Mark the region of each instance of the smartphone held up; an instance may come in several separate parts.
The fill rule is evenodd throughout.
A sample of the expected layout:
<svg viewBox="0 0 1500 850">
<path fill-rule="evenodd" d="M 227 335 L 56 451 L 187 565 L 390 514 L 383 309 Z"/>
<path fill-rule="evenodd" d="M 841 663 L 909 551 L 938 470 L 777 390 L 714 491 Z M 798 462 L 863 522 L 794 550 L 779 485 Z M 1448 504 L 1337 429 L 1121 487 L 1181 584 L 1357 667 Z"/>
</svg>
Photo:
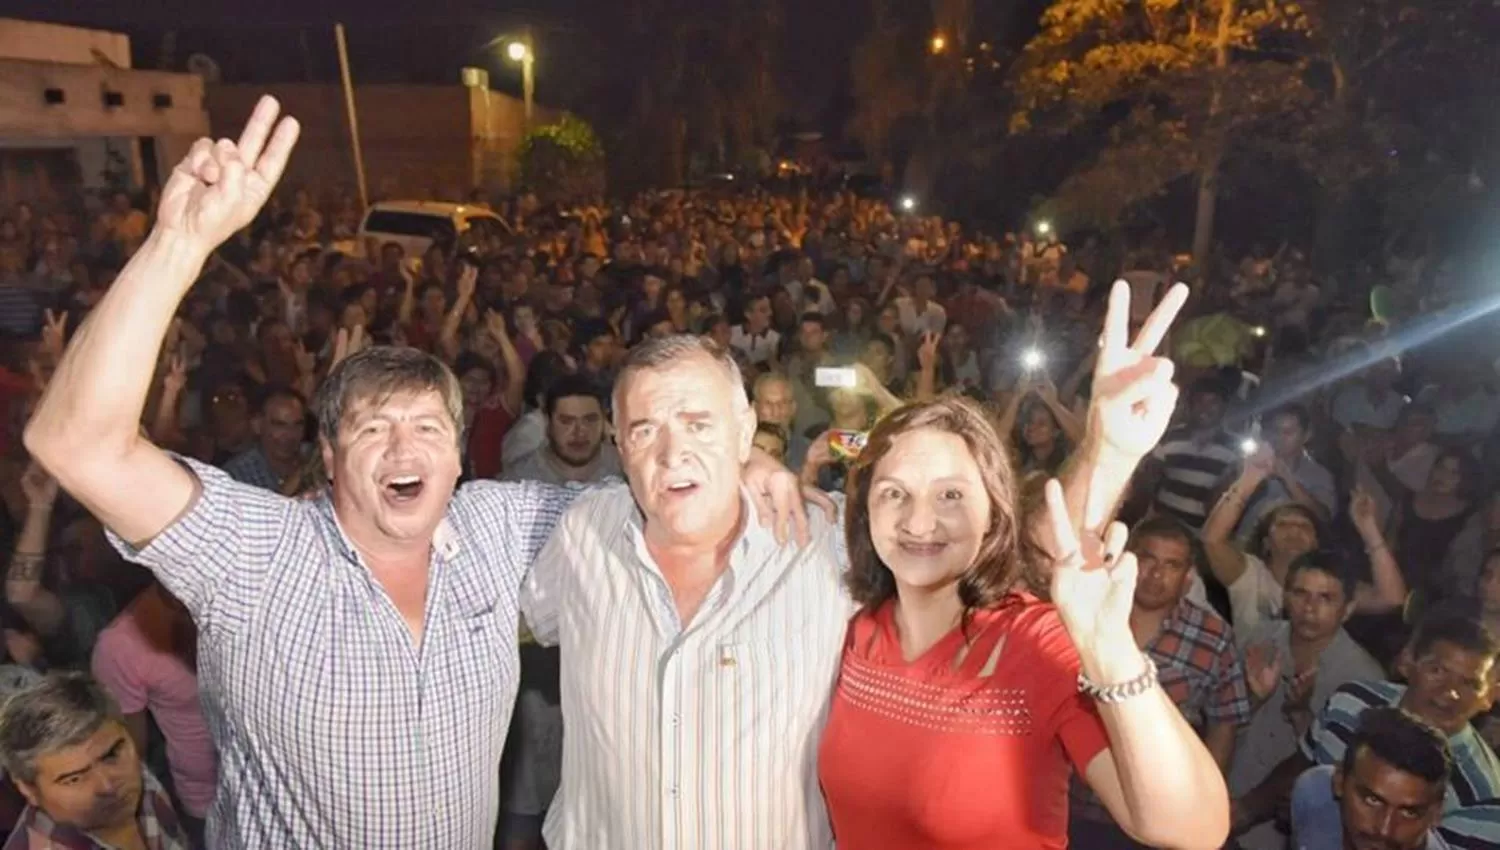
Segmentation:
<svg viewBox="0 0 1500 850">
<path fill-rule="evenodd" d="M 851 389 L 857 387 L 857 375 L 855 369 L 851 367 L 819 367 L 815 368 L 814 380 L 815 386 L 821 388 L 847 388 Z"/>
<path fill-rule="evenodd" d="M 843 429 L 833 429 L 828 432 L 828 438 L 830 451 L 834 459 L 840 461 L 852 461 L 858 457 L 868 441 L 868 432 Z"/>
</svg>

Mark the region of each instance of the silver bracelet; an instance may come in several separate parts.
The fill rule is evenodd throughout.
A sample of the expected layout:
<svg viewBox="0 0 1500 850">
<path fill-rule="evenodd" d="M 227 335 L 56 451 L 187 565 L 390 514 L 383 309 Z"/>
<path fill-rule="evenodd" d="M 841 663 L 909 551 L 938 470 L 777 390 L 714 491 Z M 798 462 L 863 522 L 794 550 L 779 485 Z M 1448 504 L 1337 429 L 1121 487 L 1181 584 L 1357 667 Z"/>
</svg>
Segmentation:
<svg viewBox="0 0 1500 850">
<path fill-rule="evenodd" d="M 1156 665 L 1149 655 L 1142 653 L 1146 666 L 1144 671 L 1136 677 L 1126 682 L 1108 685 L 1100 685 L 1091 681 L 1081 670 L 1078 676 L 1078 687 L 1080 692 L 1098 702 L 1108 704 L 1117 704 L 1145 693 L 1158 685 L 1158 673 Z"/>
</svg>

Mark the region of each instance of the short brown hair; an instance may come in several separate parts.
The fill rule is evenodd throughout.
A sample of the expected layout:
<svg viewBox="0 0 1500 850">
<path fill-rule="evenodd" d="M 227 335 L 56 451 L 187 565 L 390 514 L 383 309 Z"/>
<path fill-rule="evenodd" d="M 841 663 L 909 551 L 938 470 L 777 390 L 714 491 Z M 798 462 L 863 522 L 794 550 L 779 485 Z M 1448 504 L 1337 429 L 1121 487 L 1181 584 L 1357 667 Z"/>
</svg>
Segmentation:
<svg viewBox="0 0 1500 850">
<path fill-rule="evenodd" d="M 990 500 L 991 522 L 973 562 L 957 584 L 966 619 L 972 611 L 992 606 L 1013 591 L 1025 572 L 1019 520 L 1018 491 L 1006 446 L 982 407 L 964 397 L 954 395 L 905 406 L 877 423 L 848 476 L 846 536 L 849 561 L 847 584 L 853 599 L 870 611 L 896 595 L 895 577 L 878 556 L 871 535 L 869 505 L 871 482 L 877 464 L 888 454 L 897 436 L 926 427 L 961 437 L 972 454 Z"/>
<path fill-rule="evenodd" d="M 372 346 L 349 356 L 334 367 L 318 390 L 315 407 L 320 436 L 336 446 L 339 429 L 344 419 L 356 402 L 366 400 L 379 404 L 400 393 L 438 392 L 461 440 L 463 431 L 463 405 L 462 390 L 453 372 L 438 358 L 414 348 L 387 346 Z"/>
</svg>

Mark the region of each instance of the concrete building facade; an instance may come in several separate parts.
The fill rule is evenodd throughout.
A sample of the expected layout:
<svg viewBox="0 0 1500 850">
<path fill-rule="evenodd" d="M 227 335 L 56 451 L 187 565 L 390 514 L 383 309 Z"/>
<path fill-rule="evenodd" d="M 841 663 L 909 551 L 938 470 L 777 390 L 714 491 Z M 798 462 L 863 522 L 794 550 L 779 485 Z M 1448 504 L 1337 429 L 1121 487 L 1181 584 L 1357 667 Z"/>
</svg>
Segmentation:
<svg viewBox="0 0 1500 850">
<path fill-rule="evenodd" d="M 288 182 L 317 190 L 354 186 L 356 177 L 343 90 L 339 84 L 212 84 L 193 74 L 132 69 L 129 38 L 123 34 L 83 28 L 0 18 L 0 208 L 25 200 L 40 208 L 69 203 L 80 191 L 122 187 L 135 190 L 160 182 L 198 137 L 237 134 L 261 94 L 274 94 L 303 125 L 303 135 L 288 168 Z M 526 128 L 522 101 L 490 90 L 484 72 L 469 68 L 453 85 L 356 85 L 355 94 L 365 170 L 371 197 L 460 200 L 475 186 L 504 190 L 512 184 L 516 153 Z M 537 106 L 533 120 L 542 123 L 556 119 L 558 113 Z"/>
<path fill-rule="evenodd" d="M 164 174 L 182 157 L 194 139 L 209 133 L 203 81 L 195 75 L 131 69 L 129 38 L 119 33 L 0 18 L 0 204 L 27 201 L 42 207 L 68 202 L 80 189 L 141 188 L 152 174 Z"/>
</svg>

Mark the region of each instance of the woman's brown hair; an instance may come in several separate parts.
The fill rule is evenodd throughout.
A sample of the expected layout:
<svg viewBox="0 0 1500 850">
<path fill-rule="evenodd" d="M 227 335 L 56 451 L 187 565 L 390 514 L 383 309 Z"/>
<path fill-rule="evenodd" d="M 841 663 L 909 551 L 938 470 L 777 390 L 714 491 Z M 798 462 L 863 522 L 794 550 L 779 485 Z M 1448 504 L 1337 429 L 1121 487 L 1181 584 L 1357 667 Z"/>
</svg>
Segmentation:
<svg viewBox="0 0 1500 850">
<path fill-rule="evenodd" d="M 991 505 L 991 521 L 972 564 L 958 581 L 958 594 L 967 615 L 974 610 L 993 606 L 1014 589 L 1025 574 L 1021 537 L 1018 486 L 1005 445 L 983 407 L 961 396 L 953 395 L 905 406 L 877 423 L 848 476 L 845 531 L 850 565 L 846 581 L 853 599 L 870 611 L 896 595 L 895 578 L 876 552 L 870 530 L 869 504 L 871 483 L 877 465 L 888 454 L 896 437 L 920 429 L 931 429 L 956 435 L 965 442 L 976 463 Z"/>
</svg>

